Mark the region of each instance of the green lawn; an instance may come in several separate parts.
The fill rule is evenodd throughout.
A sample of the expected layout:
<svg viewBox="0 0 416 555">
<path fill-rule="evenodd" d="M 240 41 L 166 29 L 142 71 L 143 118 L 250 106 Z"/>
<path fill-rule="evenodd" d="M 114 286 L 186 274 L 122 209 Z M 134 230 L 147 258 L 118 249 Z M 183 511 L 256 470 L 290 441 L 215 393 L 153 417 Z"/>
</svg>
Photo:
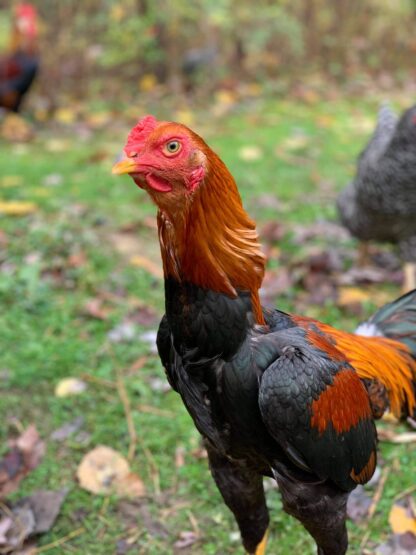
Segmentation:
<svg viewBox="0 0 416 555">
<path fill-rule="evenodd" d="M 24 217 L 0 216 L 0 422 L 0 455 L 7 450 L 6 440 L 16 433 L 16 424 L 24 427 L 33 422 L 47 442 L 47 452 L 42 464 L 23 481 L 14 499 L 41 488 L 71 488 L 54 528 L 40 538 L 39 545 L 47 545 L 82 527 L 84 532 L 47 552 L 52 554 L 71 553 L 82 555 L 124 553 L 129 540 L 132 553 L 170 555 L 181 531 L 198 531 L 201 540 L 179 553 L 206 554 L 242 554 L 234 521 L 220 499 L 199 449 L 199 437 L 178 396 L 162 387 L 164 374 L 158 359 L 140 335 L 155 328 L 163 309 L 163 283 L 157 276 L 129 262 L 134 253 L 158 263 L 156 234 L 148 222 L 155 210 L 145 195 L 128 179 L 110 176 L 112 163 L 123 144 L 129 126 L 125 119 L 91 132 L 80 127 L 53 126 L 39 130 L 35 141 L 22 145 L 0 144 L 0 200 L 31 201 L 39 208 L 32 214 Z M 337 217 L 333 203 L 337 192 L 353 174 L 355 157 L 366 139 L 377 108 L 377 102 L 320 102 L 308 105 L 276 100 L 265 102 L 253 101 L 234 108 L 229 115 L 215 118 L 203 111 L 194 113 L 195 127 L 219 153 L 235 176 L 248 210 L 260 224 L 273 219 L 288 227 L 280 246 L 281 257 L 302 257 L 303 248 L 291 239 L 293 226 Z M 80 489 L 75 479 L 76 467 L 84 454 L 98 444 L 105 444 L 127 455 L 129 438 L 123 406 L 116 389 L 105 385 L 106 380 L 114 382 L 121 369 L 132 406 L 132 414 L 139 439 L 132 469 L 144 479 L 149 494 L 135 508 L 120 499 L 94 496 Z M 394 496 L 415 483 L 416 459 L 411 445 L 393 446 L 380 445 L 383 464 L 392 468 L 375 514 L 368 525 L 349 525 L 351 553 L 361 553 L 360 542 L 369 531 L 368 545 L 379 543 L 388 535 L 388 514 Z M 298 523 L 283 513 L 278 492 L 271 487 L 267 496 L 272 518 L 269 554 L 314 553 L 314 545 Z M 358 320 L 330 302 L 307 308 L 309 314 L 350 330 Z M 59 379 L 87 374 L 96 378 L 83 395 L 58 399 L 53 393 Z M 51 432 L 81 415 L 85 419 L 81 430 L 61 443 L 49 438 Z M 109 341 L 109 332 L 129 320 L 135 336 L 122 342 Z M 100 297 L 107 316 L 102 321 L 85 313 L 85 302 Z M 282 309 L 293 310 L 300 290 L 298 286 L 275 300 Z M 256 160 L 245 160 L 241 148 L 257 146 Z M 335 245 L 330 236 L 313 241 L 322 248 Z M 140 356 L 147 356 L 143 369 L 128 370 Z M 379 288 L 395 297 L 399 288 L 385 284 Z M 3 177 L 21 176 L 21 183 L 9 179 Z M 375 306 L 371 303 L 365 309 L 368 315 Z M 156 115 L 172 117 L 166 110 Z M 279 202 L 267 207 L 274 196 Z M 178 464 L 178 448 L 184 459 Z M 279 259 L 270 264 L 279 268 Z"/>
</svg>

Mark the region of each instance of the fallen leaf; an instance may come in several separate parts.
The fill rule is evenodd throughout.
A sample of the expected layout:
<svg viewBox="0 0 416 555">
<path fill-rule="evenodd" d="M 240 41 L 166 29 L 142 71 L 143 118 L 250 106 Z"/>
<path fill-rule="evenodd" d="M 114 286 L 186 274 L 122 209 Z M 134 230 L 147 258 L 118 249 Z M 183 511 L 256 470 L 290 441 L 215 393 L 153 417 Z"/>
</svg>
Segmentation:
<svg viewBox="0 0 416 555">
<path fill-rule="evenodd" d="M 37 210 L 37 205 L 31 202 L 15 201 L 0 201 L 0 214 L 15 216 L 24 216 L 32 213 Z"/>
<path fill-rule="evenodd" d="M 29 123 L 25 121 L 22 117 L 17 114 L 8 113 L 0 123 L 0 133 L 2 137 L 6 140 L 11 142 L 28 141 L 33 137 L 33 130 Z"/>
<path fill-rule="evenodd" d="M 63 441 L 67 439 L 72 435 L 80 430 L 84 423 L 84 419 L 81 415 L 73 420 L 67 423 L 53 431 L 50 436 L 50 439 L 54 441 Z"/>
<path fill-rule="evenodd" d="M 260 160 L 263 156 L 263 152 L 259 147 L 255 145 L 250 145 L 252 146 L 245 146 L 240 148 L 238 152 L 238 155 L 241 160 L 246 161 L 255 161 Z"/>
<path fill-rule="evenodd" d="M 84 305 L 82 311 L 85 315 L 99 320 L 103 320 L 103 321 L 107 320 L 110 315 L 112 311 L 111 309 L 103 305 L 103 300 L 99 298 L 95 298 L 87 301 Z"/>
<path fill-rule="evenodd" d="M 156 264 L 148 258 L 139 255 L 135 255 L 130 258 L 130 263 L 135 266 L 145 270 L 149 273 L 154 277 L 158 279 L 163 279 L 163 272 L 160 266 Z"/>
<path fill-rule="evenodd" d="M 416 536 L 416 516 L 412 505 L 411 498 L 407 498 L 404 502 L 396 503 L 391 508 L 389 516 L 389 523 L 392 530 L 395 534 L 403 534 L 407 532 L 410 532 Z"/>
<path fill-rule="evenodd" d="M 65 397 L 73 395 L 77 395 L 84 392 L 87 388 L 87 384 L 83 381 L 77 378 L 66 378 L 59 381 L 55 388 L 55 396 L 60 397 Z"/>
<path fill-rule="evenodd" d="M 144 74 L 141 78 L 139 82 L 139 90 L 143 91 L 144 92 L 152 92 L 156 87 L 158 83 L 157 80 L 156 76 L 153 74 Z"/>
<path fill-rule="evenodd" d="M 53 138 L 45 142 L 45 149 L 50 152 L 64 152 L 68 150 L 70 146 L 68 142 L 62 139 L 57 138 Z"/>
<path fill-rule="evenodd" d="M 159 314 L 154 311 L 151 307 L 144 305 L 146 306 L 141 306 L 134 310 L 129 316 L 131 320 L 138 324 L 142 326 L 155 326 L 159 322 L 160 318 Z"/>
<path fill-rule="evenodd" d="M 6 516 L 1 518 L 0 523 L 0 546 L 5 545 L 7 542 L 6 534 L 11 528 L 13 524 L 13 520 L 8 516 Z"/>
<path fill-rule="evenodd" d="M 189 547 L 199 540 L 198 536 L 195 532 L 191 531 L 183 531 L 179 533 L 179 539 L 174 543 L 174 547 L 180 550 L 185 549 Z"/>
<path fill-rule="evenodd" d="M 23 177 L 19 175 L 4 175 L 0 180 L 0 186 L 5 188 L 14 187 L 18 186 L 23 184 Z"/>
<path fill-rule="evenodd" d="M 76 113 L 71 108 L 67 107 L 63 107 L 56 110 L 55 115 L 55 119 L 59 122 L 65 124 L 70 124 L 74 122 L 76 118 Z"/>
<path fill-rule="evenodd" d="M 36 491 L 31 495 L 20 500 L 15 505 L 15 507 L 23 507 L 28 506 L 32 512 L 34 519 L 34 527 L 32 533 L 35 534 L 41 534 L 49 531 L 52 527 L 60 511 L 62 505 L 68 493 L 67 489 L 57 491 L 47 490 L 40 490 Z"/>
<path fill-rule="evenodd" d="M 173 121 L 179 121 L 185 125 L 191 127 L 195 122 L 195 118 L 193 112 L 189 110 L 185 109 L 180 109 L 182 110 L 177 110 L 175 113 L 175 120 Z"/>
<path fill-rule="evenodd" d="M 379 441 L 382 441 L 399 444 L 413 443 L 416 442 L 416 432 L 412 432 L 396 433 L 392 430 L 383 428 L 380 428 L 377 433 Z"/>
<path fill-rule="evenodd" d="M 32 495 L 19 500 L 11 505 L 0 507 L 0 553 L 6 553 L 13 552 L 13 554 L 22 553 L 29 555 L 30 551 L 26 551 L 26 546 L 21 552 L 19 549 L 28 537 L 37 534 L 41 534 L 49 531 L 52 527 L 59 513 L 63 502 L 67 494 L 67 490 L 57 491 L 51 491 L 42 490 L 35 491 Z M 32 546 L 27 546 L 28 550 Z"/>
<path fill-rule="evenodd" d="M 143 483 L 137 475 L 131 472 L 128 461 L 120 454 L 112 448 L 105 446 L 98 446 L 84 456 L 77 470 L 77 477 L 81 487 L 86 490 L 96 494 L 104 494 L 115 493 L 122 496 L 139 497 L 145 494 L 145 488 Z"/>
<path fill-rule="evenodd" d="M 85 265 L 87 261 L 87 256 L 85 252 L 83 251 L 80 251 L 73 253 L 68 257 L 67 262 L 67 266 L 71 268 L 79 268 Z"/>
<path fill-rule="evenodd" d="M 120 496 L 127 497 L 142 497 L 145 493 L 145 487 L 143 482 L 136 473 L 129 472 L 126 476 L 121 478 L 115 482 L 115 493 Z"/>
<path fill-rule="evenodd" d="M 371 294 L 367 291 L 360 289 L 356 287 L 345 287 L 347 286 L 338 288 L 338 304 L 342 307 L 346 307 L 350 305 L 359 303 L 360 304 L 371 299 Z"/>
<path fill-rule="evenodd" d="M 0 461 L 0 498 L 5 497 L 17 489 L 20 482 L 24 477 L 40 463 L 45 451 L 45 444 L 40 438 L 35 426 L 31 425 L 16 439 L 11 442 L 11 449 Z"/>
<path fill-rule="evenodd" d="M 284 140 L 279 144 L 279 148 L 283 148 L 284 150 L 288 150 L 293 151 L 300 150 L 306 148 L 310 143 L 310 138 L 303 134 L 299 134 L 288 138 Z"/>
</svg>

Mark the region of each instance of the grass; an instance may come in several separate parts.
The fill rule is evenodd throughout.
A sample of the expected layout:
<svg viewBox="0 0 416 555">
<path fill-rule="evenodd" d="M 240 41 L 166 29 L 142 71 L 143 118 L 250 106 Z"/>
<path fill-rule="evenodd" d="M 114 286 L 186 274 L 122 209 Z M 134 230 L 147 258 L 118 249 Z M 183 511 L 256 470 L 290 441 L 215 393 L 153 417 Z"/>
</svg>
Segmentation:
<svg viewBox="0 0 416 555">
<path fill-rule="evenodd" d="M 146 326 L 136 323 L 134 339 L 111 344 L 107 333 L 148 306 L 157 316 L 163 312 L 163 285 L 160 279 L 128 262 L 132 251 L 158 261 L 155 232 L 142 224 L 155 210 L 146 197 L 127 179 L 111 177 L 110 167 L 124 140 L 129 125 L 122 123 L 85 134 L 77 128 L 53 127 L 40 130 L 35 141 L 26 145 L 0 145 L 0 175 L 22 178 L 16 186 L 0 186 L 0 199 L 36 202 L 36 213 L 22 218 L 0 217 L 0 354 L 0 455 L 7 450 L 7 438 L 16 433 L 16 421 L 23 427 L 34 422 L 48 445 L 43 463 L 26 478 L 13 499 L 40 489 L 71 488 L 55 527 L 38 541 L 52 554 L 71 553 L 82 555 L 123 553 L 130 539 L 133 553 L 170 555 L 181 531 L 198 529 L 202 538 L 182 554 L 243 554 L 232 517 L 224 506 L 208 472 L 206 461 L 198 456 L 199 438 L 178 396 L 159 387 L 165 378 L 159 361 L 139 335 L 158 326 L 155 319 Z M 343 101 L 300 105 L 291 102 L 271 101 L 242 105 L 223 118 L 207 118 L 203 112 L 194 114 L 195 126 L 221 155 L 237 179 L 247 209 L 260 224 L 273 219 L 289 225 L 309 224 L 321 219 L 335 219 L 334 196 L 352 175 L 355 158 L 369 132 L 376 108 L 374 102 Z M 116 380 L 116 370 L 129 368 L 140 356 L 147 356 L 144 368 L 126 375 L 125 384 L 132 403 L 132 416 L 140 441 L 132 467 L 144 480 L 149 494 L 136 509 L 137 517 L 127 515 L 129 506 L 119 498 L 94 496 L 80 489 L 75 480 L 76 468 L 84 454 L 98 444 L 106 444 L 126 455 L 130 443 L 123 406 L 116 390 L 100 384 L 99 380 Z M 359 554 L 362 537 L 369 531 L 369 542 L 380 543 L 388 533 L 388 513 L 395 495 L 413 485 L 416 464 L 412 446 L 382 446 L 381 459 L 392 468 L 372 522 L 361 527 L 349 524 L 351 553 Z M 283 513 L 278 492 L 273 488 L 267 493 L 272 519 L 269 553 L 314 553 L 313 543 L 299 524 Z M 53 392 L 59 379 L 87 374 L 99 378 L 82 395 L 58 399 Z M 358 320 L 330 302 L 310 308 L 308 314 L 352 330 Z M 84 434 L 75 434 L 62 443 L 48 439 L 52 431 L 82 415 Z M 85 315 L 86 301 L 101 297 L 109 313 L 103 321 Z M 302 256 L 302 249 L 287 235 L 279 246 L 288 257 Z M 261 149 L 261 158 L 250 161 L 241 159 L 241 148 L 255 145 Z M 142 448 L 151 452 L 160 478 L 160 493 L 156 496 L 152 468 Z M 276 301 L 282 309 L 293 309 L 298 289 Z M 54 548 L 52 543 L 82 527 L 83 533 Z M 174 465 L 178 447 L 184 455 L 183 465 Z M 278 197 L 278 206 L 267 207 L 267 199 Z M 330 238 L 322 238 L 321 245 L 334 245 Z M 386 286 L 393 298 L 398 288 Z"/>
</svg>

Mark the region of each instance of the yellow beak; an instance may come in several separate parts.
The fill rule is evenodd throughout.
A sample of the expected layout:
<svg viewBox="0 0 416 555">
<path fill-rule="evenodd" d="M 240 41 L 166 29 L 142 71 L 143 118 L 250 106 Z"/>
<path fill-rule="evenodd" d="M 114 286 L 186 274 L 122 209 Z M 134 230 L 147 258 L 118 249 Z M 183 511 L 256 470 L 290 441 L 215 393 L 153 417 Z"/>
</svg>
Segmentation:
<svg viewBox="0 0 416 555">
<path fill-rule="evenodd" d="M 137 164 L 132 160 L 128 158 L 125 158 L 114 165 L 112 169 L 112 174 L 118 175 L 125 174 L 133 173 L 138 170 L 137 169 Z"/>
</svg>

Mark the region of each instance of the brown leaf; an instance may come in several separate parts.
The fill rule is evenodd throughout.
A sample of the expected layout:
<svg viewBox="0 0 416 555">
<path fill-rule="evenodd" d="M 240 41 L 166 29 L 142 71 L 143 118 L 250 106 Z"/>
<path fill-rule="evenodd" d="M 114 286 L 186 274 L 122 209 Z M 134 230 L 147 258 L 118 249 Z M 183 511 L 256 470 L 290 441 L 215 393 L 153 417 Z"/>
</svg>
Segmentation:
<svg viewBox="0 0 416 555">
<path fill-rule="evenodd" d="M 72 254 L 68 257 L 67 262 L 67 266 L 71 268 L 79 268 L 86 265 L 87 259 L 86 252 L 80 251 L 77 252 Z"/>
<path fill-rule="evenodd" d="M 11 449 L 0 461 L 0 499 L 8 495 L 17 489 L 20 482 L 25 476 L 39 464 L 43 456 L 45 449 L 45 444 L 40 438 L 35 426 L 31 425 L 24 431 L 20 437 L 11 442 Z"/>
<path fill-rule="evenodd" d="M 114 491 L 119 495 L 125 497 L 141 497 L 145 495 L 145 487 L 143 482 L 138 475 L 130 471 L 126 476 L 122 477 L 114 482 Z"/>
<path fill-rule="evenodd" d="M 144 484 L 136 474 L 131 473 L 128 461 L 120 454 L 112 448 L 105 446 L 98 446 L 84 456 L 77 470 L 77 477 L 82 488 L 96 494 L 104 494 L 115 493 L 122 496 L 140 497 L 144 495 L 145 491 Z"/>
<path fill-rule="evenodd" d="M 103 306 L 103 300 L 99 298 L 94 298 L 89 300 L 84 304 L 82 312 L 87 316 L 95 319 L 102 320 L 107 320 L 110 315 L 112 311 L 110 308 Z"/>
</svg>

